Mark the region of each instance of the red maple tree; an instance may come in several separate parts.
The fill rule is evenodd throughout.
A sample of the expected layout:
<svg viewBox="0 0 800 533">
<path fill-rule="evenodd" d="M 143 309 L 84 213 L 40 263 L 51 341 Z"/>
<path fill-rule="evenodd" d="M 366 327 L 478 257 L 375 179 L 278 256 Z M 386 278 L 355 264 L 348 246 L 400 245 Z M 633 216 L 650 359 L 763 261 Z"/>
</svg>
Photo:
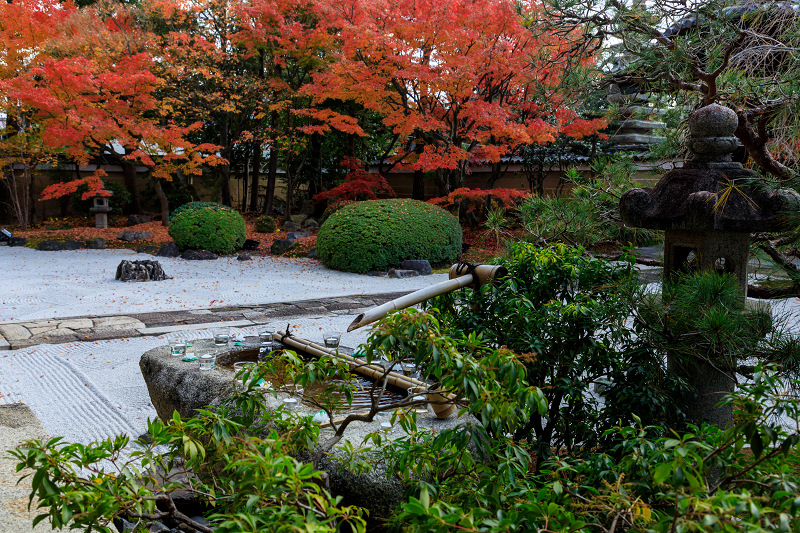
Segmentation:
<svg viewBox="0 0 800 533">
<path fill-rule="evenodd" d="M 576 137 L 586 136 L 605 126 L 602 120 L 581 120 L 560 96 L 556 87 L 564 74 L 548 59 L 559 52 L 559 36 L 534 34 L 524 25 L 524 15 L 538 10 L 536 3 L 499 0 L 323 0 L 316 6 L 320 18 L 340 42 L 329 69 L 316 75 L 315 82 L 304 89 L 319 104 L 328 99 L 350 100 L 382 115 L 384 124 L 395 134 L 385 152 L 383 171 L 397 165 L 416 170 L 415 195 L 421 194 L 422 172 L 437 169 L 442 195 L 461 183 L 472 156 L 496 162 L 524 144 L 551 142 L 560 134 Z M 324 124 L 341 123 L 347 118 L 329 110 L 320 111 L 312 107 L 307 113 Z"/>
</svg>

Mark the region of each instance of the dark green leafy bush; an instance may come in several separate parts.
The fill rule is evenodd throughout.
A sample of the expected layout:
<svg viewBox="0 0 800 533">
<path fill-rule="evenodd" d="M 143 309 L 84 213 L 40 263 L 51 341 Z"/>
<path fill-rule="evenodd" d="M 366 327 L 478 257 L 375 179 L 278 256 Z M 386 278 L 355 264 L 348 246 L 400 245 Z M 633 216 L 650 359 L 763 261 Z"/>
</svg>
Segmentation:
<svg viewBox="0 0 800 533">
<path fill-rule="evenodd" d="M 204 249 L 214 253 L 223 254 L 228 254 L 232 253 L 241 247 L 245 240 L 246 236 L 245 222 L 242 216 L 232 208 L 213 203 L 203 202 L 193 202 L 175 209 L 169 228 L 169 234 L 180 249 Z"/>
<path fill-rule="evenodd" d="M 462 235 L 458 220 L 441 208 L 419 201 L 404 199 L 390 199 L 362 202 L 344 207 L 329 217 L 323 224 L 317 237 L 317 249 L 319 257 L 325 265 L 338 270 L 363 273 L 372 270 L 386 270 L 399 266 L 402 261 L 408 259 L 425 259 L 436 265 L 455 261 L 461 252 Z"/>
<path fill-rule="evenodd" d="M 276 229 L 276 224 L 274 218 L 270 216 L 263 216 L 256 220 L 255 225 L 255 231 L 258 233 L 274 233 Z"/>
<path fill-rule="evenodd" d="M 321 217 L 321 224 L 332 214 L 336 212 L 347 205 L 351 205 L 357 201 L 351 200 L 338 200 L 330 203 L 326 208 L 323 213 Z"/>
</svg>

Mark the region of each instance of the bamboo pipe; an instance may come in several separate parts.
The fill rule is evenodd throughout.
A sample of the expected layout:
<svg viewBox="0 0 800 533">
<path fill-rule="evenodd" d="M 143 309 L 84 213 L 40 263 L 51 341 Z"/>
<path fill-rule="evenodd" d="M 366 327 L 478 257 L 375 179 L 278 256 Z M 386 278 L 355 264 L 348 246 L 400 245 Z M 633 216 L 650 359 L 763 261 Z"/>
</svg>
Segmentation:
<svg viewBox="0 0 800 533">
<path fill-rule="evenodd" d="M 382 366 L 369 364 L 363 360 L 339 353 L 307 340 L 293 336 L 286 336 L 285 332 L 279 331 L 273 334 L 273 339 L 295 348 L 299 349 L 316 357 L 337 357 L 347 362 L 352 371 L 377 381 L 384 378 L 385 370 Z M 456 397 L 452 395 L 445 397 L 440 394 L 434 394 L 426 393 L 435 413 L 438 418 L 447 418 L 457 410 L 453 401 Z M 428 384 L 419 380 L 393 372 L 388 372 L 385 376 L 388 384 L 406 390 L 413 387 L 421 392 L 428 390 Z"/>
<path fill-rule="evenodd" d="M 469 266 L 463 263 L 452 265 L 449 272 L 449 280 L 432 285 L 370 309 L 358 315 L 346 330 L 349 332 L 379 320 L 392 311 L 403 309 L 422 302 L 439 295 L 445 294 L 470 285 L 476 281 L 469 271 Z M 498 265 L 476 265 L 474 271 L 479 285 L 489 283 L 508 274 L 507 270 L 503 267 Z"/>
</svg>

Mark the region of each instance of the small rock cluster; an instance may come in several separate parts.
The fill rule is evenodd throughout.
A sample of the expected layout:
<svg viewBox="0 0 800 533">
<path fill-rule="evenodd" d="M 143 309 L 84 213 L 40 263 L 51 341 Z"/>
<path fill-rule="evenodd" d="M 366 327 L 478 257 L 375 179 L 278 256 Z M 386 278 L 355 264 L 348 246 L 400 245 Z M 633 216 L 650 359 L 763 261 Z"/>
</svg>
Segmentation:
<svg viewBox="0 0 800 533">
<path fill-rule="evenodd" d="M 145 260 L 141 261 L 131 261 L 123 260 L 117 268 L 115 279 L 126 282 L 131 281 L 141 282 L 146 281 L 161 281 L 167 279 L 171 279 L 171 277 L 167 276 L 160 264 L 156 261 Z"/>
<path fill-rule="evenodd" d="M 283 223 L 281 229 L 287 232 L 286 238 L 274 241 L 269 251 L 275 255 L 281 255 L 297 245 L 297 240 L 311 236 L 319 230 L 319 223 L 314 219 L 309 217 L 307 218 L 303 215 L 296 215 L 291 217 L 292 219 Z"/>
<path fill-rule="evenodd" d="M 381 276 L 388 275 L 388 277 L 401 279 L 419 276 L 426 276 L 432 274 L 432 268 L 429 261 L 425 260 L 404 260 L 401 264 L 401 268 L 392 269 L 387 272 L 373 271 L 369 272 L 368 275 L 373 276 Z"/>
</svg>

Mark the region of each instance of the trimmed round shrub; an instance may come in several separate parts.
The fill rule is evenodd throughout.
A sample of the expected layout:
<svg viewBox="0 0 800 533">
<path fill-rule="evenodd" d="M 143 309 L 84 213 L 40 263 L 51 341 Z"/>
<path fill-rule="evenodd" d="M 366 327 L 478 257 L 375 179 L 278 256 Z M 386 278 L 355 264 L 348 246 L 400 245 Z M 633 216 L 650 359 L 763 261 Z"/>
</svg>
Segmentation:
<svg viewBox="0 0 800 533">
<path fill-rule="evenodd" d="M 270 216 L 263 216 L 255 221 L 254 228 L 257 233 L 274 233 L 276 230 L 276 223 L 274 218 Z"/>
<path fill-rule="evenodd" d="M 351 205 L 357 201 L 351 200 L 337 200 L 330 203 L 323 212 L 321 219 L 322 224 L 332 214 L 336 212 L 347 205 Z"/>
<path fill-rule="evenodd" d="M 209 202 L 193 202 L 180 207 L 174 211 L 169 227 L 169 233 L 178 247 L 182 250 L 191 249 L 203 249 L 218 254 L 231 254 L 241 247 L 246 237 L 245 221 L 241 214 L 229 207 Z"/>
<path fill-rule="evenodd" d="M 359 202 L 343 207 L 329 217 L 320 228 L 316 242 L 318 258 L 327 266 L 337 270 L 362 273 L 374 270 L 384 271 L 399 266 L 402 261 L 408 259 L 425 259 L 434 264 L 441 264 L 455 261 L 461 252 L 462 232 L 458 220 L 446 211 L 434 205 L 410 199 L 390 199 Z"/>
</svg>

